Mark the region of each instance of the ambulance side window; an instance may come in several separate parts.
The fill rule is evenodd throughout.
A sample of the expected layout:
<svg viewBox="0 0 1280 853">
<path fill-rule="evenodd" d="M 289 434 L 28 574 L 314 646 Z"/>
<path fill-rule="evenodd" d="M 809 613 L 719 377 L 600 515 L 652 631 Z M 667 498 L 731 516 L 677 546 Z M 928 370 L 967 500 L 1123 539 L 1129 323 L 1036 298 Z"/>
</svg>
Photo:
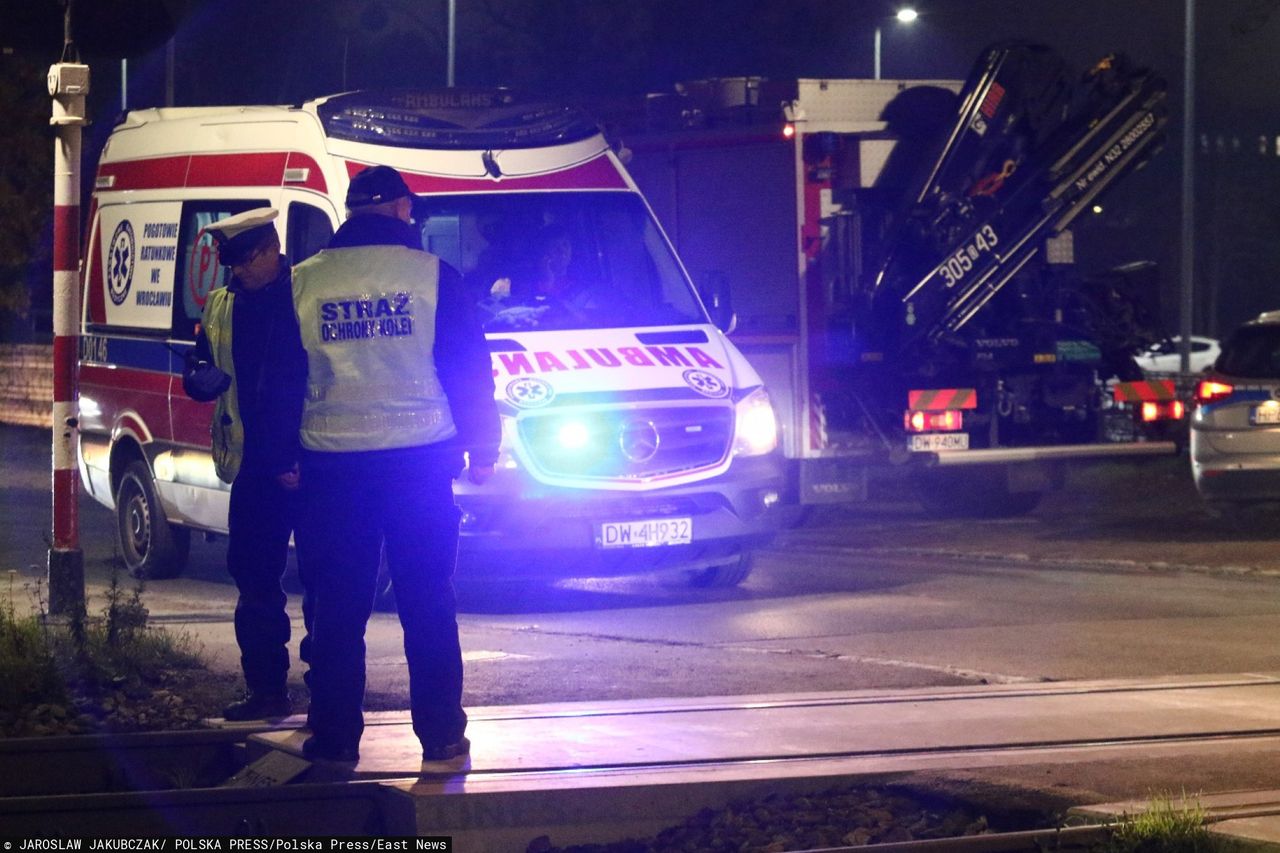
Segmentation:
<svg viewBox="0 0 1280 853">
<path fill-rule="evenodd" d="M 183 204 L 179 235 L 176 286 L 178 290 L 174 300 L 174 317 L 172 335 L 174 339 L 194 341 L 196 326 L 200 319 L 210 290 L 224 286 L 229 278 L 229 271 L 219 264 L 212 237 L 203 230 L 213 222 L 231 215 L 255 208 L 269 206 L 270 202 L 264 199 L 254 200 L 216 200 L 187 202 Z"/>
<path fill-rule="evenodd" d="M 327 245 L 334 232 L 329 216 L 322 210 L 309 204 L 294 202 L 289 205 L 288 216 L 286 253 L 291 265 L 295 265 L 317 253 Z"/>
</svg>

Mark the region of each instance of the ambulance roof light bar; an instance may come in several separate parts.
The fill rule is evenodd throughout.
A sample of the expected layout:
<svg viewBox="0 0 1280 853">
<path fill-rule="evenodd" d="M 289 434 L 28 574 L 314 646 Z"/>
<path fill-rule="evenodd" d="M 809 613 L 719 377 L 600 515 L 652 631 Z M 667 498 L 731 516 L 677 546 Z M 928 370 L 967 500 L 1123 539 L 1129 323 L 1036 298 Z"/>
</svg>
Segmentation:
<svg viewBox="0 0 1280 853">
<path fill-rule="evenodd" d="M 411 148 L 458 150 L 531 148 L 584 140 L 600 132 L 597 123 L 575 107 L 541 101 L 531 101 L 508 89 L 483 90 L 458 88 L 445 90 L 396 90 L 346 93 L 317 101 L 316 110 L 328 136 L 345 140 Z"/>
</svg>

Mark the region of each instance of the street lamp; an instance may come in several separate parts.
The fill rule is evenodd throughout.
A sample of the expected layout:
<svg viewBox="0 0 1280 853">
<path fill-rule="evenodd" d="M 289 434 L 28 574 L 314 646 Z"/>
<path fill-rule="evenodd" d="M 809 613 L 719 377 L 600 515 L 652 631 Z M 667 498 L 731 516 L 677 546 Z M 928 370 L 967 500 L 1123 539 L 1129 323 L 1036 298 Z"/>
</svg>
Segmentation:
<svg viewBox="0 0 1280 853">
<path fill-rule="evenodd" d="M 447 9 L 447 55 L 446 86 L 453 89 L 455 83 L 456 35 L 456 0 L 448 0 Z"/>
<path fill-rule="evenodd" d="M 882 34 L 881 25 L 876 25 L 874 33 L 874 79 L 881 80 L 881 48 Z M 910 24 L 917 20 L 919 16 L 918 11 L 910 7 L 901 7 L 895 14 L 895 20 L 902 24 Z"/>
</svg>

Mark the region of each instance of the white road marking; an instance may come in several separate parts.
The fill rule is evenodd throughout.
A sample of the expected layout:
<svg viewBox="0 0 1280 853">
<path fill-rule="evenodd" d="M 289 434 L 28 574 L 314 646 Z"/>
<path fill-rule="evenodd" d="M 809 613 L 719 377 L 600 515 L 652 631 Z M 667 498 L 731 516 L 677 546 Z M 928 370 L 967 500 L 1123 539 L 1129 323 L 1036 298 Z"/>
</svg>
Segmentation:
<svg viewBox="0 0 1280 853">
<path fill-rule="evenodd" d="M 991 684 L 1006 684 L 1039 683 L 1046 679 L 990 672 L 947 665 L 931 664 L 917 661 L 828 652 L 815 650 L 754 648 L 756 647 L 733 645 L 725 647 L 733 650 L 767 654 L 795 654 L 812 658 L 938 672 L 973 681 Z"/>
</svg>

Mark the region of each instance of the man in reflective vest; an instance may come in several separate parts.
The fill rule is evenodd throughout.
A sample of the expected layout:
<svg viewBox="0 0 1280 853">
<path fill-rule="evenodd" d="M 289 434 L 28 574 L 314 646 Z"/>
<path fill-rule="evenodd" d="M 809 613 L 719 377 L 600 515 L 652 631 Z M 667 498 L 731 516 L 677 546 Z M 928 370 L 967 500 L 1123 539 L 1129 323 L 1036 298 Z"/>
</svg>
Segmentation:
<svg viewBox="0 0 1280 853">
<path fill-rule="evenodd" d="M 234 622 L 246 687 L 245 697 L 224 710 L 225 719 L 236 721 L 288 716 L 293 708 L 286 684 L 289 661 L 290 624 L 282 582 L 298 511 L 298 442 L 295 429 L 297 398 L 305 384 L 305 354 L 299 346 L 291 296 L 290 273 L 273 221 L 279 213 L 274 208 L 258 208 L 221 219 L 207 227 L 217 246 L 219 263 L 232 272 L 228 286 L 209 292 L 194 352 L 189 355 L 182 380 L 188 396 L 201 401 L 216 400 L 212 426 L 212 449 L 217 477 L 232 485 L 229 513 L 228 569 L 239 590 Z"/>
<path fill-rule="evenodd" d="M 294 268 L 293 297 L 308 363 L 306 398 L 301 420 L 304 554 L 316 596 L 308 737 L 302 752 L 312 760 L 355 762 L 363 729 L 362 703 L 365 684 L 364 631 L 372 610 L 383 540 L 404 638 L 413 728 L 423 747 L 423 771 L 460 769 L 468 763 L 467 717 L 462 707 L 462 662 L 453 585 L 460 513 L 453 500 L 452 482 L 465 468 L 471 481 L 481 483 L 492 474 L 501 435 L 488 350 L 458 273 L 422 248 L 421 232 L 412 225 L 413 196 L 399 173 L 388 167 L 371 167 L 353 177 L 346 199 L 349 217 L 325 250 Z"/>
</svg>

